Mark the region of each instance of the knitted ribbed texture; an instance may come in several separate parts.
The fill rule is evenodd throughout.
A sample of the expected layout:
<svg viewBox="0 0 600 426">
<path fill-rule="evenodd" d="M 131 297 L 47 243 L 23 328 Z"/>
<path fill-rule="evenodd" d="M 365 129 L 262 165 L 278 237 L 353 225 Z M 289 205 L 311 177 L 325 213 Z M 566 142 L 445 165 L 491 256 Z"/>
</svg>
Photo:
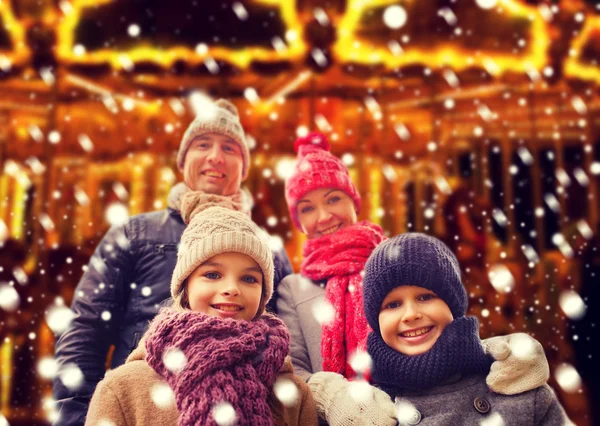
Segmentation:
<svg viewBox="0 0 600 426">
<path fill-rule="evenodd" d="M 298 229 L 302 229 L 297 216 L 297 204 L 299 200 L 312 190 L 324 188 L 333 188 L 343 190 L 353 201 L 358 212 L 361 204 L 360 196 L 350 177 L 347 169 L 340 159 L 330 153 L 330 145 L 325 135 L 317 132 L 313 132 L 306 136 L 296 140 L 294 146 L 297 156 L 297 160 L 292 174 L 286 179 L 285 188 L 285 195 L 291 218 Z"/>
<path fill-rule="evenodd" d="M 323 370 L 342 374 L 346 377 L 353 377 L 354 373 L 348 363 L 350 357 L 357 349 L 364 350 L 369 329 L 363 312 L 362 288 L 363 284 L 361 274 L 368 257 L 379 243 L 385 239 L 381 228 L 367 221 L 363 221 L 328 235 L 306 241 L 303 250 L 302 275 L 314 281 L 327 280 L 325 298 L 333 307 L 336 313 L 332 321 L 322 325 L 321 348 L 323 363 Z"/>
<path fill-rule="evenodd" d="M 395 288 L 402 285 L 409 285 L 421 287 L 431 290 L 447 304 L 454 318 L 458 318 L 465 315 L 468 302 L 466 291 L 461 281 L 460 268 L 457 259 L 447 246 L 437 239 L 428 235 L 417 233 L 406 233 L 387 240 L 376 248 L 365 266 L 364 285 L 365 316 L 374 331 L 379 332 L 378 318 L 382 303 L 388 293 Z"/>
<path fill-rule="evenodd" d="M 488 372 L 493 359 L 485 353 L 478 334 L 478 322 L 476 318 L 464 316 L 456 319 L 446 326 L 439 338 L 429 351 L 419 355 L 408 356 L 394 350 L 385 343 L 378 332 L 370 332 L 368 339 L 368 352 L 373 362 L 371 373 L 371 381 L 392 396 L 405 392 L 426 389 L 437 385 L 458 374 L 465 374 L 484 373 Z"/>
<path fill-rule="evenodd" d="M 180 413 L 178 425 L 216 425 L 213 415 L 214 406 L 225 401 L 234 408 L 238 421 L 235 425 L 272 425 L 273 421 L 268 398 L 289 349 L 289 334 L 281 320 L 268 314 L 254 321 L 240 321 L 209 316 L 199 312 L 162 309 L 152 322 L 146 334 L 146 361 L 170 386 L 174 393 L 177 408 Z M 182 351 L 187 360 L 184 368 L 178 374 L 169 370 L 163 361 L 166 351 L 174 349 Z"/>
<path fill-rule="evenodd" d="M 253 203 L 251 194 L 245 189 L 240 189 L 234 194 L 230 196 L 225 196 L 205 193 L 201 191 L 191 191 L 184 182 L 180 182 L 171 188 L 168 197 L 168 206 L 173 209 L 179 211 L 187 225 L 193 216 L 206 208 L 214 206 L 219 206 L 242 212 L 250 216 Z"/>
<path fill-rule="evenodd" d="M 207 105 L 195 118 L 186 130 L 181 142 L 177 157 L 177 164 L 179 169 L 183 170 L 186 155 L 191 143 L 193 139 L 204 134 L 211 133 L 218 133 L 229 137 L 235 141 L 239 146 L 241 150 L 243 163 L 242 178 L 247 178 L 250 162 L 250 155 L 244 131 L 241 125 L 237 109 L 232 103 L 224 99 L 220 99 L 211 104 Z"/>
<path fill-rule="evenodd" d="M 257 316 L 262 313 L 265 305 L 272 296 L 274 269 L 272 252 L 268 245 L 265 234 L 246 214 L 219 206 L 213 206 L 196 214 L 183 232 L 178 249 L 177 261 L 171 283 L 171 294 L 174 298 L 179 292 L 181 284 L 197 267 L 210 258 L 219 254 L 231 252 L 244 254 L 255 260 L 262 270 L 264 278 L 263 289 L 263 295 Z"/>
</svg>

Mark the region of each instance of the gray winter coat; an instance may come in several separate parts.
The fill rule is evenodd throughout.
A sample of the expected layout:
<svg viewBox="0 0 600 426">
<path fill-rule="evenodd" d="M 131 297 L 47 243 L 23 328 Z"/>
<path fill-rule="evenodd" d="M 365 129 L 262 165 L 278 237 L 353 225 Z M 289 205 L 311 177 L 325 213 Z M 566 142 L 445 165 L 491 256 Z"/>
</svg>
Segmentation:
<svg viewBox="0 0 600 426">
<path fill-rule="evenodd" d="M 401 425 L 438 426 L 446 425 L 451 426 L 488 424 L 483 420 L 488 420 L 489 424 L 511 426 L 559 426 L 572 424 L 566 415 L 553 390 L 547 385 L 516 395 L 503 395 L 491 392 L 486 384 L 485 375 L 472 375 L 453 383 L 435 387 L 419 393 L 404 394 L 395 398 L 397 406 L 402 407 Z M 502 418 L 503 423 L 491 417 Z"/>
<path fill-rule="evenodd" d="M 291 335 L 290 352 L 295 374 L 306 380 L 313 374 L 322 370 L 321 342 L 322 326 L 316 319 L 315 312 L 325 301 L 325 285 L 313 281 L 298 274 L 288 276 L 282 280 L 278 287 L 277 311 L 279 317 L 283 320 Z"/>
</svg>

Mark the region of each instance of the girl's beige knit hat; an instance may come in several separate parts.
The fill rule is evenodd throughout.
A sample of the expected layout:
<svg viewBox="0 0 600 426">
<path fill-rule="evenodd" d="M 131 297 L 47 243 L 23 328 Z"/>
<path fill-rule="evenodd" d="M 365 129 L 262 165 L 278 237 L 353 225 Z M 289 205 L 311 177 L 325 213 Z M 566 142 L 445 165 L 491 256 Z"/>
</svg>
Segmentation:
<svg viewBox="0 0 600 426">
<path fill-rule="evenodd" d="M 197 267 L 210 258 L 219 254 L 232 252 L 244 254 L 255 260 L 262 270 L 263 274 L 263 293 L 259 314 L 264 311 L 264 307 L 271 297 L 273 292 L 274 266 L 272 252 L 269 247 L 266 235 L 246 214 L 219 206 L 212 206 L 194 215 L 182 235 L 178 250 L 177 261 L 171 282 L 171 294 L 174 298 L 180 293 L 182 284 L 193 272 Z"/>
</svg>

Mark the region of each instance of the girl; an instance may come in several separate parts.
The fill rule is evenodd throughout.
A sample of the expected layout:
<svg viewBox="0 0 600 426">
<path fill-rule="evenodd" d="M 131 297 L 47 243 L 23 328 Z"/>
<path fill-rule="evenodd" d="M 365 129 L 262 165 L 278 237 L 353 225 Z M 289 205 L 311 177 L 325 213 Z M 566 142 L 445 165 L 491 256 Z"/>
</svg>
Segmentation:
<svg viewBox="0 0 600 426">
<path fill-rule="evenodd" d="M 364 303 L 366 316 L 373 331 L 368 336 L 368 350 L 373 362 L 372 381 L 395 400 L 398 408 L 398 419 L 401 425 L 472 425 L 476 424 L 531 425 L 564 425 L 569 421 L 551 388 L 547 385 L 518 395 L 506 396 L 491 392 L 486 383 L 486 375 L 493 360 L 484 350 L 479 338 L 477 318 L 465 316 L 468 298 L 461 280 L 458 261 L 449 248 L 436 238 L 418 233 L 407 233 L 393 238 L 381 244 L 368 259 L 365 269 L 364 284 Z M 536 350 L 526 335 L 521 335 L 521 344 L 518 351 L 524 362 L 533 355 L 526 349 Z"/>
<path fill-rule="evenodd" d="M 196 203 L 186 203 L 193 216 L 182 236 L 171 284 L 173 306 L 160 311 L 137 348 L 129 357 L 126 364 L 107 374 L 94 393 L 86 420 L 87 424 L 143 425 L 153 424 L 206 425 L 309 425 L 318 423 L 315 406 L 306 384 L 295 376 L 288 356 L 289 335 L 282 321 L 263 311 L 273 292 L 273 256 L 259 228 L 243 213 L 219 206 L 203 209 Z M 277 399 L 273 390 L 278 387 L 285 389 Z"/>
<path fill-rule="evenodd" d="M 385 238 L 380 227 L 367 221 L 357 221 L 361 199 L 343 163 L 329 152 L 329 143 L 323 134 L 313 133 L 296 141 L 294 146 L 298 156 L 294 172 L 286 181 L 285 191 L 290 215 L 294 223 L 308 238 L 303 249 L 302 273 L 286 277 L 279 285 L 277 303 L 278 313 L 289 329 L 291 336 L 291 354 L 296 374 L 307 380 L 317 396 L 315 400 L 320 417 L 328 420 L 331 425 L 360 424 L 396 425 L 394 405 L 384 392 L 374 388 L 374 399 L 356 402 L 350 395 L 350 387 L 346 379 L 355 377 L 349 361 L 354 353 L 365 350 L 369 330 L 364 314 L 362 296 L 362 273 L 367 258 Z M 488 343 L 488 350 L 499 361 L 493 364 L 488 380 L 489 387 L 498 393 L 510 394 L 522 392 L 543 385 L 549 375 L 529 377 L 530 369 L 523 374 L 513 367 L 520 362 L 506 352 L 508 336 Z M 548 372 L 547 362 L 541 350 L 535 360 L 536 365 Z M 318 399 L 324 389 L 335 394 L 335 398 Z"/>
</svg>

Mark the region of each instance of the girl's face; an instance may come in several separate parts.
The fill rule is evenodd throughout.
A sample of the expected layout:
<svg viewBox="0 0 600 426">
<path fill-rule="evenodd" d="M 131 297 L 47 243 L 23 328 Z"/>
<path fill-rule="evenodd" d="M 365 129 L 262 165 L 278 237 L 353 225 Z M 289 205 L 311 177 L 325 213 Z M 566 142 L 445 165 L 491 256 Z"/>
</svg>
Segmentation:
<svg viewBox="0 0 600 426">
<path fill-rule="evenodd" d="M 379 324 L 383 340 L 391 348 L 403 354 L 411 356 L 422 354 L 428 351 L 435 343 L 446 326 L 453 321 L 453 316 L 447 304 L 433 292 L 422 287 L 402 285 L 388 293 L 382 304 L 379 315 Z"/>
<path fill-rule="evenodd" d="M 353 200 L 343 191 L 335 188 L 321 188 L 309 192 L 298 202 L 297 207 L 298 219 L 301 225 L 303 231 L 310 240 L 325 235 L 333 233 L 347 226 L 354 225 L 357 221 L 357 216 Z"/>
<path fill-rule="evenodd" d="M 212 257 L 199 266 L 190 276 L 187 282 L 187 295 L 191 310 L 213 316 L 250 321 L 256 316 L 261 301 L 263 281 L 263 273 L 258 264 L 249 256 L 239 253 L 223 253 Z"/>
</svg>

